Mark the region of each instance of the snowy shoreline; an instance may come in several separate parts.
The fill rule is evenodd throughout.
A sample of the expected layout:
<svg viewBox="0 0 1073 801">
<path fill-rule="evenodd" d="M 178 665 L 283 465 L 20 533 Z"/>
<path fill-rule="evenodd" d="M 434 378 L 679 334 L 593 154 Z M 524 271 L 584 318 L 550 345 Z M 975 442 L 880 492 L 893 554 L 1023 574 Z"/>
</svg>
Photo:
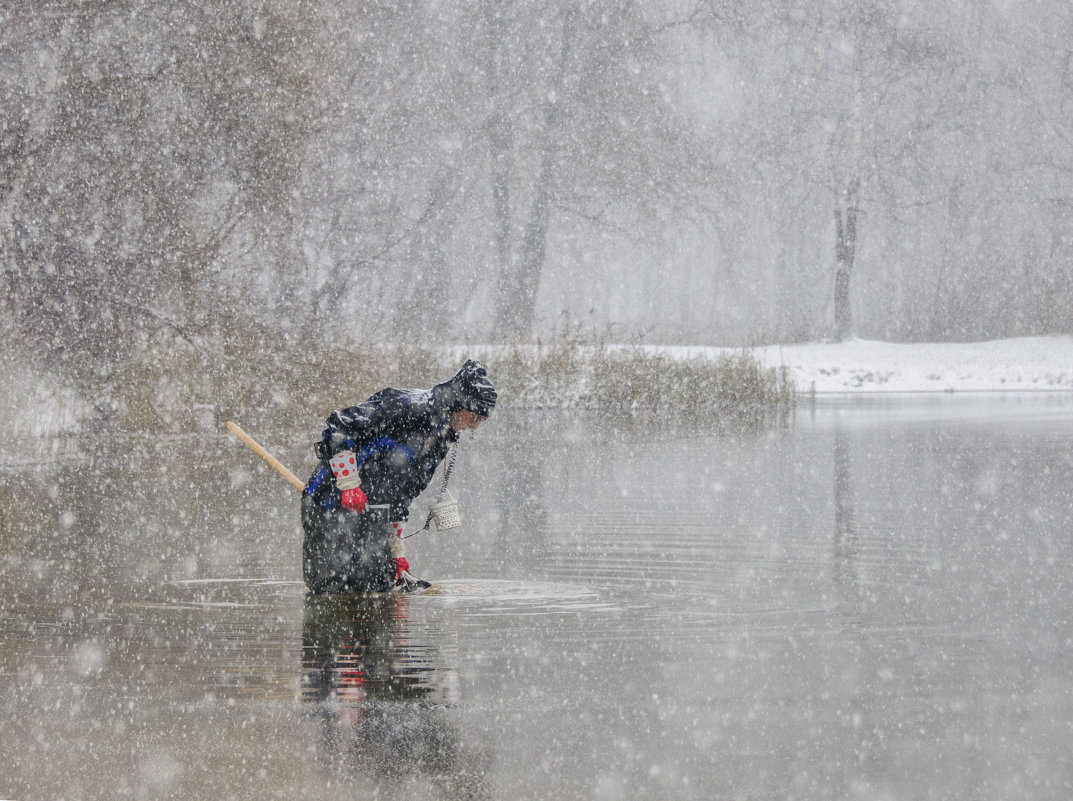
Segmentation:
<svg viewBox="0 0 1073 801">
<path fill-rule="evenodd" d="M 767 368 L 785 368 L 802 400 L 810 396 L 923 394 L 1042 393 L 1073 393 L 1073 336 L 1063 335 L 964 343 L 896 343 L 856 339 L 838 343 L 823 342 L 764 346 L 744 349 Z M 39 437 L 77 429 L 92 407 L 68 388 L 60 388 L 18 365 L 7 364 L 8 379 L 0 395 L 8 412 L 0 417 L 0 424 L 8 438 L 19 436 Z M 609 346 L 610 350 L 637 348 L 649 354 L 677 360 L 716 360 L 729 354 L 741 354 L 742 348 L 691 346 Z M 474 355 L 494 363 L 504 346 L 448 346 L 444 351 L 450 361 Z"/>
<path fill-rule="evenodd" d="M 920 393 L 1016 392 L 1073 392 L 1073 336 L 1047 336 L 964 343 L 896 343 L 855 339 L 837 343 L 810 343 L 756 347 L 748 350 L 766 367 L 785 367 L 799 394 Z M 648 351 L 676 358 L 713 358 L 732 350 L 724 348 L 683 347 L 647 347 Z"/>
</svg>

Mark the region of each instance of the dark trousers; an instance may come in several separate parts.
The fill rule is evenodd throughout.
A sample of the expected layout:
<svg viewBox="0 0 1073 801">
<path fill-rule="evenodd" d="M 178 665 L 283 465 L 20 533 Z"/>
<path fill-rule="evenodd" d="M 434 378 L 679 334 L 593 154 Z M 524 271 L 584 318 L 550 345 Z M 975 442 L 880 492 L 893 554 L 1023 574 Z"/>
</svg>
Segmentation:
<svg viewBox="0 0 1073 801">
<path fill-rule="evenodd" d="M 362 513 L 341 509 L 326 511 L 305 494 L 302 498 L 302 522 L 305 535 L 303 550 L 303 576 L 308 589 L 313 593 L 386 592 L 394 586 L 395 569 L 389 545 L 393 531 L 388 518 L 389 507 L 373 507 Z"/>
</svg>

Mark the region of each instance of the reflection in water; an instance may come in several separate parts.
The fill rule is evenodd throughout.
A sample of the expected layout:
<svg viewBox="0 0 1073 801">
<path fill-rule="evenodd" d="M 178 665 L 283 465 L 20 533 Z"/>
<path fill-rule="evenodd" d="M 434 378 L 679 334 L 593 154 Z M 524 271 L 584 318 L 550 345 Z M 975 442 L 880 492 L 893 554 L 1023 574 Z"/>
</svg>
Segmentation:
<svg viewBox="0 0 1073 801">
<path fill-rule="evenodd" d="M 351 778 L 361 778 L 382 789 L 383 782 L 420 777 L 434 782 L 442 797 L 476 799 L 488 797 L 483 777 L 484 773 L 472 755 L 465 751 L 450 713 L 452 669 L 444 665 L 434 647 L 414 640 L 407 624 L 408 597 L 388 593 L 368 595 L 307 595 L 304 611 L 301 698 L 311 705 L 310 714 L 320 725 L 325 754 Z"/>
<path fill-rule="evenodd" d="M 835 524 L 834 550 L 836 578 L 857 586 L 856 566 L 857 532 L 855 506 L 852 485 L 849 438 L 845 430 L 838 426 L 834 433 L 833 455 L 834 471 L 833 492 Z"/>
</svg>

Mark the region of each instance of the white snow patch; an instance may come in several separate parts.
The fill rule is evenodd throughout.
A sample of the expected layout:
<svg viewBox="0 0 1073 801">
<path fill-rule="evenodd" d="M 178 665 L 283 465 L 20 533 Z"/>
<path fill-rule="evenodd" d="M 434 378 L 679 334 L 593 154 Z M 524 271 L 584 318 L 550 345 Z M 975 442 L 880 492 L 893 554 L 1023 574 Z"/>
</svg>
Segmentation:
<svg viewBox="0 0 1073 801">
<path fill-rule="evenodd" d="M 939 392 L 1008 392 L 1073 390 L 1073 336 L 1046 336 L 966 343 L 895 343 L 856 339 L 839 342 L 824 342 L 756 347 L 748 350 L 766 366 L 787 369 L 799 392 L 838 393 Z M 647 350 L 677 358 L 713 358 L 735 351 L 724 348 L 671 347 L 649 346 Z"/>
</svg>

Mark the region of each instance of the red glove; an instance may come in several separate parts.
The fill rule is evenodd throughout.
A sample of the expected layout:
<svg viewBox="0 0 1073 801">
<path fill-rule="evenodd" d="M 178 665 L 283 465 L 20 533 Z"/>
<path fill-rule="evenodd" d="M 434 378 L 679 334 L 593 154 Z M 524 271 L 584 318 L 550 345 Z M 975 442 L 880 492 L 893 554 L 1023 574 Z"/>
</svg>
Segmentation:
<svg viewBox="0 0 1073 801">
<path fill-rule="evenodd" d="M 345 509 L 361 513 L 367 508 L 368 502 L 367 497 L 360 487 L 355 487 L 351 489 L 345 490 L 341 493 L 341 505 Z"/>
<path fill-rule="evenodd" d="M 405 557 L 395 557 L 395 583 L 400 584 L 402 574 L 404 571 L 408 572 L 410 568 L 408 561 Z"/>
</svg>

